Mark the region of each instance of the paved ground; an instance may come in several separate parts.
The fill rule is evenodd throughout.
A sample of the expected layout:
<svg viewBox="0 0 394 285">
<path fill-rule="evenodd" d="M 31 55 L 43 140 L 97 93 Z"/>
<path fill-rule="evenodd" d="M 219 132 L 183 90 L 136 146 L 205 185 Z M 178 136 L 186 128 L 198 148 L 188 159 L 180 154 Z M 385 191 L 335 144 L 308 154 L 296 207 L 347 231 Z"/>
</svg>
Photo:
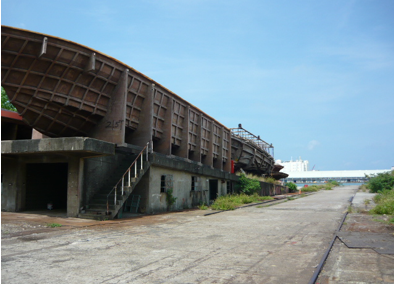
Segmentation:
<svg viewBox="0 0 394 285">
<path fill-rule="evenodd" d="M 377 222 L 374 216 L 362 213 L 371 208 L 371 204 L 365 205 L 364 199 L 372 199 L 375 194 L 358 192 L 353 200 L 352 205 L 353 213 L 349 213 L 340 231 L 337 238 L 317 281 L 320 284 L 326 283 L 335 284 L 364 283 L 383 283 L 394 284 L 394 226 L 380 222 Z M 388 220 L 387 216 L 380 216 L 379 219 Z M 349 237 L 353 236 L 353 242 Z"/>
<path fill-rule="evenodd" d="M 100 222 L 70 219 L 48 218 L 43 222 L 31 222 L 24 224 L 20 218 L 11 223 L 12 217 L 23 214 L 2 213 L 2 283 L 308 283 L 330 242 L 349 204 L 348 199 L 356 192 L 356 187 L 348 186 L 329 191 L 321 191 L 313 195 L 267 207 L 261 205 L 205 216 L 206 211 L 193 211 L 140 217 L 132 219 Z M 56 222 L 67 226 L 51 229 L 43 227 L 48 222 Z M 13 229 L 9 224 L 18 225 L 17 221 L 25 230 Z"/>
</svg>

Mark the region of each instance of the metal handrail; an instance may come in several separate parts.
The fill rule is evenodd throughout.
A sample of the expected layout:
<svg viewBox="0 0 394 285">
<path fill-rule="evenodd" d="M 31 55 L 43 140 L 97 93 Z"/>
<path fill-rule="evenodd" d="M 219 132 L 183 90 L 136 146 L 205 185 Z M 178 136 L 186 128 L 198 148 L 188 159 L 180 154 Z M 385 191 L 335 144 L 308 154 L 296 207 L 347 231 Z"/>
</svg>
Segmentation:
<svg viewBox="0 0 394 285">
<path fill-rule="evenodd" d="M 149 141 L 146 145 L 137 156 L 133 162 L 130 166 L 125 172 L 120 179 L 115 185 L 112 189 L 107 196 L 107 215 L 109 212 L 109 197 L 114 190 L 115 190 L 114 201 L 114 206 L 116 206 L 117 195 L 117 191 L 116 191 L 119 184 L 120 183 L 122 183 L 122 197 L 124 193 L 124 179 L 127 173 L 128 175 L 128 187 L 132 186 L 131 185 L 131 177 L 130 175 L 131 169 L 135 164 L 135 174 L 134 178 L 137 178 L 137 163 L 140 157 L 141 159 L 141 171 L 143 168 L 143 155 L 145 151 L 146 153 L 146 161 L 148 161 L 148 155 Z"/>
</svg>

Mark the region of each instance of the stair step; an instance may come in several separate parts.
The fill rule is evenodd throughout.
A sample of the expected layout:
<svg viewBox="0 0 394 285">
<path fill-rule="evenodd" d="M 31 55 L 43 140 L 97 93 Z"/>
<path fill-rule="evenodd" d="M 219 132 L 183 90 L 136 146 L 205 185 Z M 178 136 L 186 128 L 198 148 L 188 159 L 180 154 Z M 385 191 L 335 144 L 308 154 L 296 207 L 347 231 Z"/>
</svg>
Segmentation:
<svg viewBox="0 0 394 285">
<path fill-rule="evenodd" d="M 105 210 L 106 212 L 107 208 L 107 205 L 105 204 L 89 204 L 87 209 L 85 210 L 88 211 L 94 211 L 98 210 L 99 211 Z M 115 209 L 115 207 L 112 203 L 112 205 L 108 205 L 108 208 L 113 210 Z M 118 206 L 121 204 L 116 205 Z"/>
<path fill-rule="evenodd" d="M 105 213 L 103 214 L 98 215 L 96 214 L 87 213 L 83 214 L 79 214 L 78 216 L 79 218 L 95 220 L 102 220 L 100 221 L 107 220 L 111 220 L 113 219 L 112 215 L 106 215 Z"/>
</svg>

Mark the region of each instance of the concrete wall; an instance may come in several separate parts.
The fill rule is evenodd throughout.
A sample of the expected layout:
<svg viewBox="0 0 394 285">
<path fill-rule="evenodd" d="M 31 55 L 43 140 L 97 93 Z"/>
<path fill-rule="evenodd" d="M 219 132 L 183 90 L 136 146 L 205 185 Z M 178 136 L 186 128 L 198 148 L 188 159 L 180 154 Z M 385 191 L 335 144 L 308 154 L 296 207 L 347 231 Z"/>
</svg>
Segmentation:
<svg viewBox="0 0 394 285">
<path fill-rule="evenodd" d="M 88 158 L 85 159 L 84 168 L 84 177 L 83 186 L 84 192 L 82 204 L 88 203 L 95 193 L 100 190 L 107 180 L 110 179 L 118 165 L 126 158 L 126 154 L 118 153 L 112 156 Z M 120 176 L 115 179 L 117 180 L 122 176 Z M 108 187 L 115 186 L 116 181 L 114 185 Z M 109 187 L 108 192 L 111 190 Z M 130 165 L 132 162 L 130 160 Z"/>
<path fill-rule="evenodd" d="M 145 180 L 140 182 L 137 188 L 133 194 L 137 194 L 142 195 L 141 200 L 141 208 L 147 213 L 154 213 L 167 211 L 167 203 L 166 199 L 167 193 L 161 192 L 161 179 L 162 175 L 172 175 L 173 181 L 172 190 L 173 188 L 173 196 L 177 198 L 176 201 L 170 210 L 178 210 L 192 208 L 192 206 L 200 204 L 200 202 L 207 204 L 209 203 L 209 180 L 212 179 L 217 180 L 218 184 L 218 196 L 225 195 L 227 194 L 227 183 L 231 183 L 229 181 L 221 180 L 216 177 L 199 175 L 186 172 L 180 170 L 176 170 L 155 166 L 151 166 L 150 171 L 144 176 Z M 192 191 L 192 176 L 196 176 L 199 177 L 199 189 L 196 191 Z"/>
<path fill-rule="evenodd" d="M 1 172 L 2 176 L 1 191 L 1 209 L 5 211 L 19 211 L 23 209 L 24 203 L 24 198 L 26 186 L 26 175 L 25 171 L 26 169 L 25 164 L 20 163 L 17 158 L 2 158 L 1 163 Z"/>
</svg>

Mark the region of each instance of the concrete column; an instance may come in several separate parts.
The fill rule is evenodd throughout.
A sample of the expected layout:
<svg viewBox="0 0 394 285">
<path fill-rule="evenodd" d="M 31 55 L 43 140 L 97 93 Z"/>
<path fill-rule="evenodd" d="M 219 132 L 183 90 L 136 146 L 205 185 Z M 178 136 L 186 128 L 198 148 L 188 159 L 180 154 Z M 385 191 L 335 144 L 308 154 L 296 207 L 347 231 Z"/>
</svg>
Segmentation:
<svg viewBox="0 0 394 285">
<path fill-rule="evenodd" d="M 205 164 L 209 166 L 213 167 L 213 122 L 212 120 L 208 120 L 210 121 L 210 127 L 211 125 L 209 139 L 208 149 L 208 153 L 205 159 Z"/>
<path fill-rule="evenodd" d="M 182 139 L 180 148 L 179 149 L 177 152 L 177 156 L 184 158 L 188 158 L 188 154 L 189 134 L 189 112 L 190 106 L 187 106 L 185 111 L 185 115 L 183 123 L 183 128 L 181 138 Z"/>
<path fill-rule="evenodd" d="M 223 139 L 224 133 L 223 126 L 219 126 L 220 130 L 219 137 L 220 142 L 219 143 L 218 157 L 214 163 L 214 168 L 222 170 L 223 168 Z M 212 129 L 214 129 L 213 127 Z"/>
<path fill-rule="evenodd" d="M 151 88 L 144 100 L 139 121 L 138 129 L 132 133 L 128 139 L 131 144 L 143 147 L 146 146 L 147 142 L 152 142 L 152 137 L 153 131 L 152 133 L 153 117 L 153 103 L 154 99 L 155 85 L 152 83 Z M 156 147 L 154 143 L 154 148 Z"/>
<path fill-rule="evenodd" d="M 223 170 L 227 172 L 231 172 L 231 131 L 228 131 L 228 142 L 226 146 L 228 148 L 227 159 L 225 163 L 223 165 Z M 225 131 L 223 127 L 223 136 Z M 224 145 L 224 142 L 223 143 Z"/>
<path fill-rule="evenodd" d="M 110 100 L 108 110 L 106 115 L 93 129 L 88 136 L 98 139 L 114 143 L 121 145 L 124 144 L 125 138 L 126 107 L 127 101 L 127 85 L 128 75 L 129 69 L 124 70 L 120 80 L 113 93 Z"/>
<path fill-rule="evenodd" d="M 77 217 L 82 200 L 82 189 L 84 162 L 82 158 L 76 157 L 70 157 L 68 164 L 68 178 L 67 201 L 67 217 Z"/>
<path fill-rule="evenodd" d="M 196 133 L 197 134 L 196 141 L 196 146 L 195 151 L 191 152 L 189 159 L 190 159 L 194 161 L 201 162 L 201 143 L 202 137 L 201 118 L 201 114 L 199 114 L 200 117 L 198 121 L 199 121 L 199 125 L 198 123 Z M 189 121 L 190 119 L 190 113 L 191 111 L 189 106 L 188 111 Z M 187 124 L 189 125 L 190 123 L 188 120 Z M 189 137 L 189 134 L 188 135 Z"/>
<path fill-rule="evenodd" d="M 173 108 L 174 100 L 170 97 L 164 119 L 163 130 L 162 138 L 158 141 L 154 143 L 155 152 L 156 151 L 163 154 L 169 155 L 171 154 L 172 132 L 172 124 Z"/>
</svg>

